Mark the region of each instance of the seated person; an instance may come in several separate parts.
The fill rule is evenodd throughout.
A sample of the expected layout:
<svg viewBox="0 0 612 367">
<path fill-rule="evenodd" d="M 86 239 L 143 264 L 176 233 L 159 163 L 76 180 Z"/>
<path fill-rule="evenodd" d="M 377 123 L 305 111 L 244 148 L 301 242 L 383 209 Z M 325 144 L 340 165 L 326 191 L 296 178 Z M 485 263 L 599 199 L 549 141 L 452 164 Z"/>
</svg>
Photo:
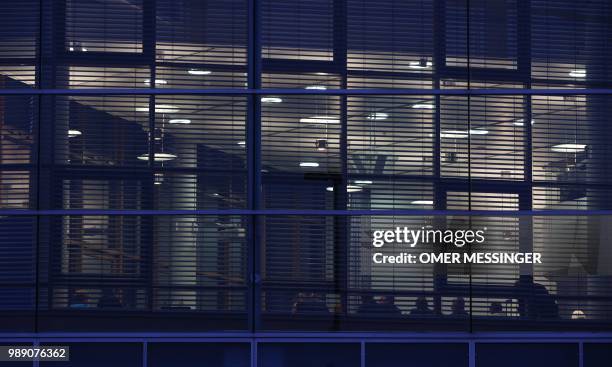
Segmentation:
<svg viewBox="0 0 612 367">
<path fill-rule="evenodd" d="M 72 308 L 88 308 L 90 307 L 86 293 L 78 291 L 77 290 L 71 300 L 69 307 Z"/>
<path fill-rule="evenodd" d="M 427 299 L 424 297 L 418 297 L 415 303 L 415 307 L 410 311 L 410 315 L 413 316 L 429 316 L 433 315 L 433 310 L 430 309 L 428 303 Z"/>
<path fill-rule="evenodd" d="M 401 314 L 401 310 L 395 304 L 395 300 L 394 296 L 386 295 L 375 297 L 367 295 L 362 297 L 362 303 L 358 309 L 358 313 L 363 315 L 378 316 L 395 316 Z"/>
<path fill-rule="evenodd" d="M 122 308 L 123 306 L 121 301 L 114 291 L 108 290 L 104 290 L 102 295 L 98 301 L 98 308 L 111 309 Z"/>
<path fill-rule="evenodd" d="M 463 297 L 458 297 L 453 301 L 452 308 L 452 312 L 451 316 L 456 317 L 469 317 L 469 313 L 465 310 L 465 301 Z"/>
<path fill-rule="evenodd" d="M 503 309 L 502 303 L 498 302 L 492 302 L 489 307 L 489 314 L 492 316 L 505 316 Z"/>
<path fill-rule="evenodd" d="M 542 284 L 536 283 L 533 281 L 533 277 L 529 275 L 521 275 L 519 279 L 515 283 L 515 290 L 519 304 L 519 316 L 534 319 L 550 319 L 559 317 L 559 311 L 558 306 L 554 298 Z"/>
<path fill-rule="evenodd" d="M 299 292 L 297 298 L 297 299 L 293 306 L 292 313 L 295 314 L 329 314 L 330 312 L 325 302 L 321 296 L 312 292 Z"/>
</svg>

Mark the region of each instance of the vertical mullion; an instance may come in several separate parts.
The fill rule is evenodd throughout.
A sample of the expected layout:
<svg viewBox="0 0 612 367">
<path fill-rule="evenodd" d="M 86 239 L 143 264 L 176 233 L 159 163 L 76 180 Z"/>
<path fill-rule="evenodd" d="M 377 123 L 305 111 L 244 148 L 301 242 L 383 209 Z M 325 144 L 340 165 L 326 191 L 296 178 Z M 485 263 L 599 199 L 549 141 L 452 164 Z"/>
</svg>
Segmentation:
<svg viewBox="0 0 612 367">
<path fill-rule="evenodd" d="M 434 116 L 434 130 L 432 159 L 433 171 L 433 176 L 434 210 L 444 210 L 446 205 L 445 200 L 445 189 L 441 182 L 441 96 L 438 94 L 434 96 L 435 105 Z M 434 65 L 433 76 L 434 88 L 439 90 L 441 85 L 441 76 L 445 67 L 445 0 L 438 0 L 434 2 L 433 17 L 433 34 L 434 40 L 433 67 Z M 433 300 L 435 312 L 441 311 L 442 298 L 440 292 L 441 288 L 446 282 L 447 277 L 446 272 L 446 267 L 434 267 L 434 298 Z M 436 227 L 440 225 L 440 218 L 435 216 L 434 221 Z"/>
<path fill-rule="evenodd" d="M 348 292 L 349 288 L 348 265 L 350 253 L 349 248 L 350 230 L 349 226 L 350 217 L 334 217 L 334 223 L 338 236 L 334 239 L 339 246 L 335 249 L 338 256 L 338 261 L 335 266 L 336 292 L 340 293 L 340 303 L 342 315 L 348 315 Z M 347 58 L 348 39 L 347 41 L 348 14 L 346 0 L 336 0 L 333 4 L 333 26 L 334 64 L 341 74 L 341 89 L 346 90 L 348 85 Z M 347 191 L 348 181 L 348 118 L 347 95 L 340 95 L 340 115 L 341 129 L 339 139 L 341 173 L 340 186 L 335 204 L 337 209 L 346 210 L 348 206 L 348 195 Z"/>
<path fill-rule="evenodd" d="M 252 210 L 260 209 L 261 203 L 261 104 L 259 94 L 250 93 L 247 97 L 246 145 L 247 151 L 247 209 Z M 250 308 L 248 315 L 250 332 L 258 331 L 260 324 L 260 309 L 259 266 L 261 225 L 263 225 L 263 217 L 256 215 L 252 215 L 247 219 L 249 232 L 247 237 L 250 241 L 249 254 L 251 261 L 247 261 L 247 268 L 250 287 L 248 291 L 247 303 Z M 261 0 L 248 0 L 248 22 L 247 26 L 248 42 L 247 46 L 248 52 L 248 63 L 247 84 L 249 90 L 259 90 L 261 86 L 261 74 L 262 70 L 261 53 Z"/>
<path fill-rule="evenodd" d="M 35 199 L 35 207 L 37 211 L 41 210 L 40 200 L 41 201 L 40 195 L 41 187 L 40 183 L 41 171 L 41 164 L 40 160 L 41 154 L 41 128 L 40 123 L 42 108 L 41 109 L 42 95 L 31 96 L 32 100 L 36 102 L 37 111 L 34 116 L 35 129 L 36 133 L 36 144 L 33 145 L 35 150 L 35 170 L 34 186 L 36 190 Z M 40 215 L 35 215 L 35 264 L 34 279 L 35 283 L 34 308 L 34 331 L 39 333 L 39 322 L 40 284 L 39 280 L 40 264 Z M 41 82 L 42 78 L 42 46 L 43 24 L 43 0 L 39 0 L 39 24 L 37 44 L 37 60 L 35 68 L 35 88 L 42 88 Z M 33 177 L 34 172 L 30 172 L 30 177 Z M 29 195 L 30 199 L 33 196 Z"/>
<path fill-rule="evenodd" d="M 156 45 L 156 0 L 149 0 L 144 2 L 143 15 L 143 50 L 146 60 L 148 60 L 150 69 L 150 88 L 155 88 L 156 74 L 156 53 L 155 49 Z M 156 100 L 155 95 L 148 95 L 148 105 L 149 151 L 149 170 L 148 175 L 150 179 L 148 189 L 151 194 L 151 203 L 153 209 L 156 201 L 155 194 L 154 182 L 155 162 L 155 120 L 156 112 L 155 108 Z M 148 305 L 149 310 L 153 312 L 154 302 L 154 276 L 155 268 L 154 249 L 156 240 L 155 231 L 155 216 L 145 222 L 144 229 L 150 231 L 147 265 L 148 287 L 149 292 Z"/>
<path fill-rule="evenodd" d="M 439 91 L 441 84 L 441 79 L 442 71 L 445 66 L 445 14 L 445 0 L 437 0 L 434 5 L 434 48 L 433 63 L 434 67 L 433 76 L 434 88 Z M 441 116 L 440 112 L 441 106 L 441 96 L 437 93 L 435 97 L 434 128 L 434 147 L 432 163 L 433 165 L 433 174 L 435 182 L 434 191 L 435 198 L 434 203 L 434 208 L 438 210 L 444 209 L 440 205 L 442 201 L 440 199 L 442 195 L 442 190 L 440 186 L 441 168 L 441 140 L 440 136 L 441 128 Z"/>
<path fill-rule="evenodd" d="M 523 179 L 526 184 L 525 188 L 520 191 L 519 196 L 519 210 L 532 210 L 533 197 L 532 151 L 532 95 L 523 95 L 523 135 L 524 142 L 523 159 Z M 531 89 L 531 27 L 530 0 L 519 1 L 517 5 L 518 23 L 518 71 L 524 88 Z M 519 217 L 519 251 L 524 252 L 533 252 L 533 216 Z M 524 275 L 528 275 L 533 276 L 533 264 L 521 264 L 519 267 L 519 276 Z"/>
<path fill-rule="evenodd" d="M 142 367 L 147 367 L 148 365 L 148 341 L 146 340 L 145 339 L 142 343 L 142 354 L 143 352 L 142 361 Z"/>
<path fill-rule="evenodd" d="M 525 89 L 531 89 L 531 25 L 530 0 L 518 1 L 518 48 L 518 66 L 519 74 Z M 531 121 L 533 116 L 531 99 L 530 95 L 523 95 L 524 115 L 523 113 L 524 128 L 524 180 L 528 185 L 529 191 L 526 198 L 522 200 L 520 210 L 530 210 L 532 205 L 531 197 L 532 193 L 531 187 L 532 183 L 532 128 Z"/>
</svg>

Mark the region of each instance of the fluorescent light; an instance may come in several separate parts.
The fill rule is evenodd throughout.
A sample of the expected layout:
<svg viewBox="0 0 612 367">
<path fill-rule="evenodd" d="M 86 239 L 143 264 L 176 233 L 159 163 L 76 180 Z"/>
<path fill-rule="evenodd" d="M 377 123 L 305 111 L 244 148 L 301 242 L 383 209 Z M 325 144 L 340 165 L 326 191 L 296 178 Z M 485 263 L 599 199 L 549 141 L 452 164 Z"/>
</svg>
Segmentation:
<svg viewBox="0 0 612 367">
<path fill-rule="evenodd" d="M 469 136 L 468 132 L 463 130 L 445 130 L 441 131 L 440 136 L 442 138 L 455 138 L 459 139 L 466 138 Z"/>
<path fill-rule="evenodd" d="M 375 113 L 370 113 L 366 118 L 369 120 L 384 120 L 388 118 L 388 114 L 383 112 L 373 112 Z"/>
<path fill-rule="evenodd" d="M 316 72 L 315 74 L 320 76 L 324 76 L 329 75 L 329 73 L 323 72 Z"/>
<path fill-rule="evenodd" d="M 414 109 L 433 109 L 434 107 L 434 105 L 430 103 L 418 103 L 411 106 Z"/>
<path fill-rule="evenodd" d="M 350 193 L 355 192 L 359 192 L 363 190 L 364 189 L 360 186 L 354 185 L 347 185 L 347 192 Z"/>
<path fill-rule="evenodd" d="M 570 71 L 569 76 L 575 78 L 585 78 L 587 73 L 586 70 L 582 69 L 577 69 L 579 70 L 574 70 Z"/>
<path fill-rule="evenodd" d="M 363 190 L 364 189 L 360 186 L 354 185 L 347 185 L 347 191 L 348 193 L 359 192 Z M 331 192 L 335 191 L 334 190 L 334 188 L 330 186 L 328 187 L 326 187 L 326 191 Z"/>
<path fill-rule="evenodd" d="M 325 124 L 337 124 L 339 123 L 339 119 L 332 116 L 313 116 L 305 118 L 300 118 L 299 122 L 302 123 Z"/>
<path fill-rule="evenodd" d="M 157 152 L 159 153 L 154 153 L 154 161 L 159 162 L 169 161 L 177 158 L 177 156 L 173 154 L 169 153 Z M 145 161 L 149 159 L 149 154 L 143 154 L 139 156 L 138 155 L 137 159 Z"/>
<path fill-rule="evenodd" d="M 519 119 L 515 121 L 514 120 L 513 125 L 521 127 L 522 126 L 524 126 L 524 119 Z M 532 118 L 531 123 L 533 125 L 535 121 Z"/>
<path fill-rule="evenodd" d="M 466 138 L 470 135 L 485 135 L 489 133 L 489 131 L 484 129 L 470 129 L 469 132 L 465 130 L 445 130 L 441 131 L 440 136 L 442 138 L 454 138 L 459 139 Z"/>
<path fill-rule="evenodd" d="M 299 165 L 301 167 L 319 167 L 319 163 L 315 162 L 300 162 Z"/>
<path fill-rule="evenodd" d="M 416 205 L 433 205 L 433 200 L 414 200 L 416 201 L 412 201 L 411 204 Z"/>
<path fill-rule="evenodd" d="M 319 85 L 312 85 L 310 86 L 306 86 L 305 89 L 310 90 L 327 90 L 327 86 Z"/>
<path fill-rule="evenodd" d="M 171 119 L 167 122 L 170 124 L 190 124 L 191 122 L 191 120 L 189 119 Z"/>
<path fill-rule="evenodd" d="M 354 180 L 355 184 L 362 184 L 366 185 L 374 183 L 372 182 L 374 181 L 366 180 Z"/>
<path fill-rule="evenodd" d="M 489 131 L 484 129 L 470 129 L 469 132 L 470 135 L 485 135 L 489 133 Z"/>
<path fill-rule="evenodd" d="M 551 149 L 553 152 L 568 153 L 576 153 L 581 152 L 585 150 L 586 146 L 585 144 L 573 144 L 570 143 L 566 144 L 561 144 L 553 146 Z"/>
<path fill-rule="evenodd" d="M 277 97 L 262 97 L 261 100 L 262 103 L 281 103 L 283 100 L 281 98 Z"/>
<path fill-rule="evenodd" d="M 75 130 L 72 129 L 68 130 L 68 137 L 70 138 L 82 135 L 82 132 L 78 130 Z"/>
<path fill-rule="evenodd" d="M 418 60 L 420 61 L 413 61 L 409 62 L 409 68 L 414 69 L 424 69 L 431 68 L 433 64 L 431 63 L 433 62 L 422 60 Z"/>
<path fill-rule="evenodd" d="M 237 144 L 244 147 L 246 145 L 246 141 L 239 141 Z"/>
<path fill-rule="evenodd" d="M 155 112 L 158 113 L 175 113 L 179 111 L 178 107 L 173 105 L 161 104 L 155 106 Z M 141 112 L 148 112 L 149 110 L 148 106 L 146 107 L 142 107 L 136 108 L 136 111 Z"/>
<path fill-rule="evenodd" d="M 189 74 L 196 75 L 209 75 L 213 72 L 209 70 L 193 69 L 189 69 L 188 72 Z"/>
<path fill-rule="evenodd" d="M 168 83 L 166 80 L 162 79 L 156 79 L 155 82 L 156 85 L 164 85 Z M 150 79 L 145 79 L 143 84 L 150 85 Z"/>
</svg>

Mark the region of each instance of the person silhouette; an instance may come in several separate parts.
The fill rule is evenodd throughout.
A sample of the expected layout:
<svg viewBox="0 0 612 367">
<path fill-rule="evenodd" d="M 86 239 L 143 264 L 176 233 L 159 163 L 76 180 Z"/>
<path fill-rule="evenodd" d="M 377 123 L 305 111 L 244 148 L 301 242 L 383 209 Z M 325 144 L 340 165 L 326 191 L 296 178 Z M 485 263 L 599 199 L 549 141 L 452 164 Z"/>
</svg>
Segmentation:
<svg viewBox="0 0 612 367">
<path fill-rule="evenodd" d="M 428 316 L 433 314 L 433 312 L 429 307 L 427 299 L 424 297 L 419 297 L 415 302 L 415 307 L 410 311 L 410 315 L 413 316 Z"/>
<path fill-rule="evenodd" d="M 524 318 L 537 319 L 550 319 L 559 317 L 559 311 L 558 306 L 553 296 L 548 291 L 544 285 L 534 282 L 532 275 L 521 275 L 514 285 L 519 305 L 518 306 L 519 315 Z"/>
<path fill-rule="evenodd" d="M 450 314 L 454 317 L 469 317 L 469 313 L 465 310 L 465 301 L 463 297 L 458 297 L 453 301 L 452 308 L 452 314 Z"/>
</svg>

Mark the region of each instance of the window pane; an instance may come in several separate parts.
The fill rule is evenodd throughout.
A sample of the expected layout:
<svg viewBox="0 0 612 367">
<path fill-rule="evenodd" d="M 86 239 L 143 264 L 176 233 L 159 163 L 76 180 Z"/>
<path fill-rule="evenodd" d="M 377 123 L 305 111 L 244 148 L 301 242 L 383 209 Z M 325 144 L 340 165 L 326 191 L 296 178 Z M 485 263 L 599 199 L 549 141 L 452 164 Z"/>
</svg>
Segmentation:
<svg viewBox="0 0 612 367">
<path fill-rule="evenodd" d="M 333 0 L 292 0 L 280 2 L 271 0 L 264 0 L 262 4 L 262 56 L 267 59 L 276 59 L 314 61 L 332 61 L 334 41 L 333 37 L 334 27 L 333 21 L 334 11 Z"/>
<path fill-rule="evenodd" d="M 236 330 L 245 328 L 247 304 L 245 218 L 224 216 L 215 217 L 191 216 L 74 215 L 48 218 L 42 224 L 43 232 L 41 256 L 44 260 L 43 273 L 48 286 L 42 287 L 39 298 L 42 315 L 41 328 L 47 330 L 104 330 L 108 331 L 147 330 Z"/>
<path fill-rule="evenodd" d="M 263 343 L 258 344 L 258 365 L 264 367 L 325 367 L 329 366 L 342 367 L 356 367 L 360 366 L 360 345 L 351 343 L 337 344 L 309 343 L 285 343 L 281 344 Z"/>
<path fill-rule="evenodd" d="M 366 346 L 366 366 L 371 367 L 402 366 L 412 366 L 445 367 L 451 365 L 454 367 L 467 367 L 469 351 L 467 344 L 444 344 L 440 343 L 432 344 L 426 344 L 420 343 L 416 344 L 382 343 L 368 343 Z"/>
<path fill-rule="evenodd" d="M 584 367 L 604 367 L 609 364 L 612 357 L 612 344 L 600 343 L 589 343 L 584 345 Z"/>
<path fill-rule="evenodd" d="M 509 343 L 505 344 L 485 343 L 480 343 L 476 345 L 476 367 L 513 367 L 518 365 L 528 367 L 534 367 L 541 366 L 543 363 L 560 367 L 578 367 L 578 345 L 569 343 L 567 344 L 517 344 Z"/>
<path fill-rule="evenodd" d="M 219 343 L 149 343 L 147 348 L 148 354 L 148 367 L 199 367 L 203 366 L 212 367 L 246 367 L 250 366 L 250 345 L 246 343 L 242 344 L 232 343 L 217 344 Z M 180 356 L 180 361 L 177 365 L 177 356 Z"/>
<path fill-rule="evenodd" d="M 145 1 L 137 0 L 132 4 L 120 2 L 93 2 L 85 0 L 67 0 L 66 5 L 66 39 L 65 50 L 71 53 L 100 52 L 139 53 L 143 51 L 143 28 L 144 6 Z"/>
<path fill-rule="evenodd" d="M 0 216 L 0 223 L 0 280 L 0 331 L 33 331 L 34 324 L 36 268 L 36 219 L 28 216 Z"/>
<path fill-rule="evenodd" d="M 60 345 L 69 347 L 70 361 L 66 362 L 40 362 L 40 366 L 78 367 L 86 366 L 97 367 L 105 367 L 109 366 L 124 367 L 142 367 L 142 345 L 138 343 L 70 343 L 63 342 L 42 344 L 55 346 Z"/>
</svg>

